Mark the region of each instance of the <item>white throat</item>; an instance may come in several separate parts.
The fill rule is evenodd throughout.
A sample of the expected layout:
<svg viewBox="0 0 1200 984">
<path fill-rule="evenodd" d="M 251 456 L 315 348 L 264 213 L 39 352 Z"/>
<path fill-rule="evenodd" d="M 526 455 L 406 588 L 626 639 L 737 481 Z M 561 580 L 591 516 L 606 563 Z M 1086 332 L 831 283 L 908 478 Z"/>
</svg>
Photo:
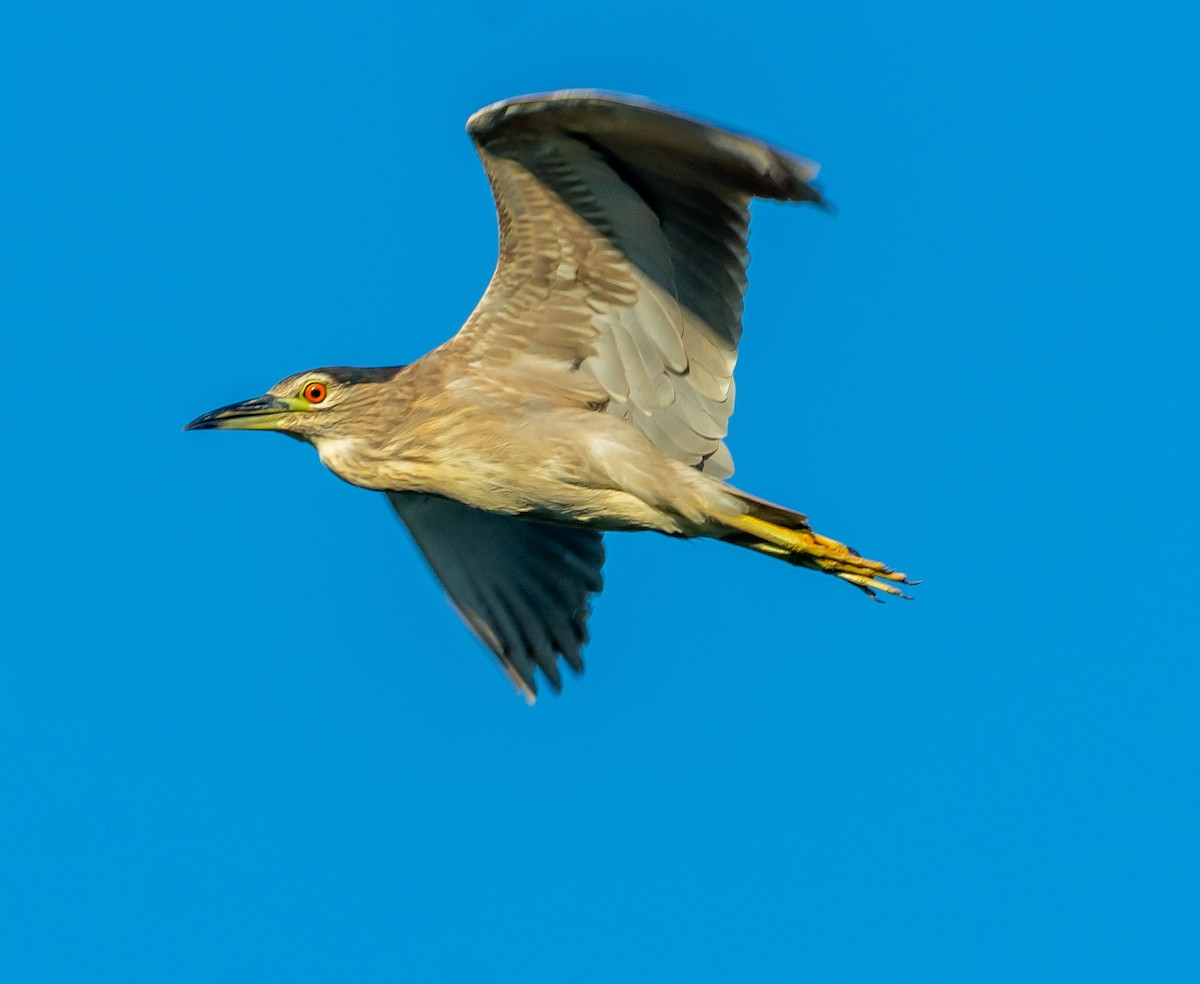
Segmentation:
<svg viewBox="0 0 1200 984">
<path fill-rule="evenodd" d="M 346 461 L 355 455 L 355 449 L 358 443 L 358 438 L 342 437 L 335 438 L 325 437 L 313 437 L 313 443 L 317 450 L 323 464 L 336 471 L 338 464 Z"/>
</svg>

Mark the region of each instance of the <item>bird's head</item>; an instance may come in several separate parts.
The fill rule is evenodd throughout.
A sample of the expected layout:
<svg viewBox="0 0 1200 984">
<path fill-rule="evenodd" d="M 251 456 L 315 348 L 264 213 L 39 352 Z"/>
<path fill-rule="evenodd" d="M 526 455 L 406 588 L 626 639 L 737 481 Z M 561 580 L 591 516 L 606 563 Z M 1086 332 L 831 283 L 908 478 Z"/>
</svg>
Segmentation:
<svg viewBox="0 0 1200 984">
<path fill-rule="evenodd" d="M 311 443 L 320 439 L 357 436 L 358 425 L 375 415 L 371 412 L 386 400 L 386 387 L 381 385 L 394 379 L 404 366 L 367 369 L 332 367 L 312 370 L 287 377 L 270 388 L 264 395 L 229 405 L 201 415 L 186 425 L 183 430 L 229 429 L 278 431 Z"/>
</svg>

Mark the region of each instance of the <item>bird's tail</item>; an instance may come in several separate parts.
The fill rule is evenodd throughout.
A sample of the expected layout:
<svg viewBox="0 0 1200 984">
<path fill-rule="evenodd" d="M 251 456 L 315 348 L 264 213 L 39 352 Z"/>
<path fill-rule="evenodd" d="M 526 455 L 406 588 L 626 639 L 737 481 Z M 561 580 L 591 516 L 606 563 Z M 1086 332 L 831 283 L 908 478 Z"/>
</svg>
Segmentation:
<svg viewBox="0 0 1200 984">
<path fill-rule="evenodd" d="M 724 529 L 716 537 L 731 543 L 782 559 L 791 564 L 831 574 L 859 588 L 877 601 L 876 591 L 903 598 L 909 598 L 896 585 L 910 585 L 919 583 L 879 562 L 863 558 L 852 548 L 815 532 L 804 515 L 739 491 L 728 489 L 744 506 L 746 511 L 725 513 L 714 517 Z"/>
</svg>

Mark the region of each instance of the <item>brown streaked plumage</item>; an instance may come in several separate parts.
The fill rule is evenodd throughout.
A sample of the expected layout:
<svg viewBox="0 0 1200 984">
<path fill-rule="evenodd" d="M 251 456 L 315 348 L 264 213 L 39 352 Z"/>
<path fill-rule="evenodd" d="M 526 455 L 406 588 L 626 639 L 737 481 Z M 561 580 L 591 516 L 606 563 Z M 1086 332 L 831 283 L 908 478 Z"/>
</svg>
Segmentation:
<svg viewBox="0 0 1200 984">
<path fill-rule="evenodd" d="M 487 291 L 459 334 L 411 365 L 381 369 L 330 368 L 291 375 L 261 397 L 202 415 L 186 427 L 279 430 L 314 444 L 324 465 L 352 484 L 385 492 L 464 618 L 530 701 L 536 694 L 536 668 L 559 690 L 558 656 L 580 672 L 591 595 L 602 589 L 603 531 L 650 530 L 681 537 L 712 537 L 837 576 L 866 591 L 899 595 L 907 577 L 814 532 L 803 515 L 748 495 L 725 483 L 733 464 L 724 443 L 734 398 L 733 380 L 746 279 L 749 202 L 754 197 L 821 204 L 813 165 L 769 146 L 628 98 L 587 92 L 563 92 L 499 102 L 473 115 L 467 124 L 493 188 L 500 228 L 499 262 Z"/>
</svg>

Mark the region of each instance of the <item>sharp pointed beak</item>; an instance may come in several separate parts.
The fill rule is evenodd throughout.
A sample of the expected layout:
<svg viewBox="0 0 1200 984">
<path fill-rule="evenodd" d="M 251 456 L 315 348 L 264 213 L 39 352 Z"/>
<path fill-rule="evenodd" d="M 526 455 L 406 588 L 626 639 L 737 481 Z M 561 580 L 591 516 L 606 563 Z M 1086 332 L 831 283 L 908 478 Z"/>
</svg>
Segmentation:
<svg viewBox="0 0 1200 984">
<path fill-rule="evenodd" d="M 250 429 L 275 430 L 281 416 L 308 409 L 307 405 L 301 407 L 298 399 L 284 399 L 270 395 L 265 395 L 220 408 L 201 415 L 184 426 L 183 431 L 211 429 Z"/>
</svg>

